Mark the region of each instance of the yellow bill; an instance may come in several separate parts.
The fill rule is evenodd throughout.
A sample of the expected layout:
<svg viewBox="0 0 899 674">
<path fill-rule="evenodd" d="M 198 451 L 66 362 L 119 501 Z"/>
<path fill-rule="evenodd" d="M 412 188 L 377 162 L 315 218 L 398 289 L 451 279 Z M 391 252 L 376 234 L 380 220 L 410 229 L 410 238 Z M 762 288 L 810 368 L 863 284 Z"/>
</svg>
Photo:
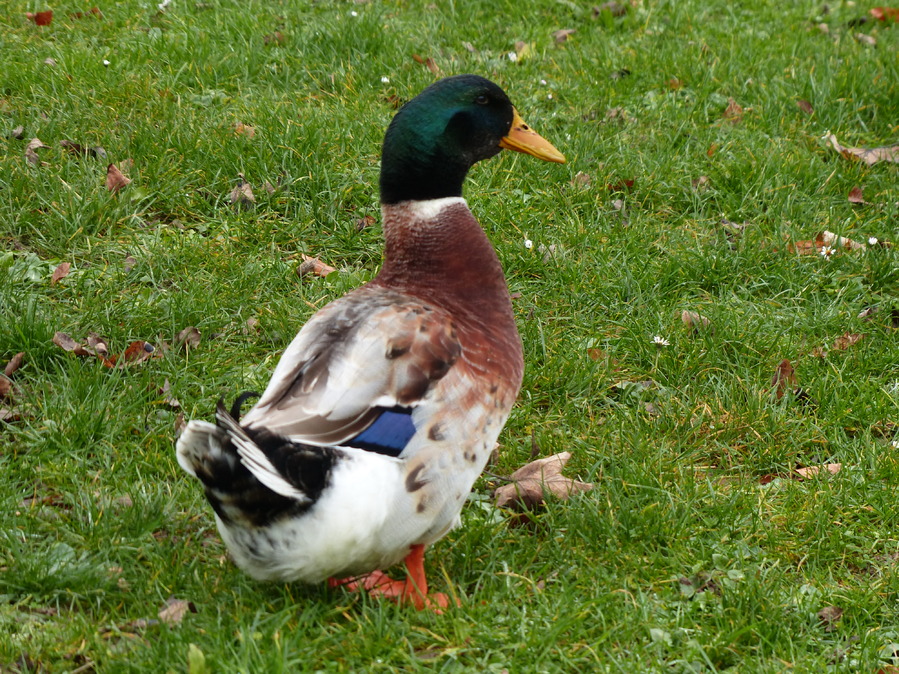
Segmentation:
<svg viewBox="0 0 899 674">
<path fill-rule="evenodd" d="M 567 158 L 550 143 L 530 128 L 522 119 L 517 111 L 513 108 L 514 115 L 510 132 L 498 143 L 502 148 L 524 153 L 531 155 L 543 160 L 558 163 L 565 163 Z"/>
</svg>

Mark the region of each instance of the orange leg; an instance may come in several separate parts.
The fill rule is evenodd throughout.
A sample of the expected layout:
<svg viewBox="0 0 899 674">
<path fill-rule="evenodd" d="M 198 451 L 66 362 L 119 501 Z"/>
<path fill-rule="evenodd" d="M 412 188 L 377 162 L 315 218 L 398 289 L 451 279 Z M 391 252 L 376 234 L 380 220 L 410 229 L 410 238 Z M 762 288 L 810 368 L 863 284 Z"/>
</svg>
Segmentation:
<svg viewBox="0 0 899 674">
<path fill-rule="evenodd" d="M 377 570 L 359 577 L 346 579 L 328 578 L 329 587 L 344 587 L 351 591 L 366 591 L 373 596 L 383 596 L 400 603 L 410 603 L 418 610 L 429 608 L 438 613 L 449 605 L 449 598 L 443 593 L 428 594 L 428 587 L 424 567 L 424 544 L 412 545 L 404 561 L 407 571 L 406 581 L 393 580 L 381 571 Z"/>
</svg>

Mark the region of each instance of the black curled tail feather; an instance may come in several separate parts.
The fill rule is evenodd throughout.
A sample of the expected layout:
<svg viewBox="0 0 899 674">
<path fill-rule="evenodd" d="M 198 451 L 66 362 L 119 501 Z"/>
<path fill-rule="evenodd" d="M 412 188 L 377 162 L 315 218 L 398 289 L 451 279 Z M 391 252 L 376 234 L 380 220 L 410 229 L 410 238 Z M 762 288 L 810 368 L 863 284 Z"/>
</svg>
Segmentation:
<svg viewBox="0 0 899 674">
<path fill-rule="evenodd" d="M 340 451 L 330 447 L 318 447 L 296 442 L 266 430 L 245 427 L 236 422 L 234 411 L 239 414 L 240 406 L 253 393 L 245 393 L 236 400 L 229 415 L 222 400 L 217 404 L 216 424 L 226 436 L 230 451 L 240 455 L 239 465 L 233 474 L 241 486 L 237 489 L 229 489 L 232 503 L 256 524 L 270 521 L 282 513 L 298 514 L 312 506 L 329 483 L 332 470 Z M 259 511 L 260 518 L 252 514 L 255 509 Z M 298 493 L 294 496 L 289 495 L 293 489 Z M 214 502 L 213 506 L 222 517 Z"/>
<path fill-rule="evenodd" d="M 241 409 L 245 401 L 251 398 L 259 398 L 260 396 L 259 392 L 247 391 L 238 396 L 234 401 L 231 408 L 230 415 L 235 421 L 239 421 L 241 416 Z M 219 404 L 223 405 L 223 400 L 220 399 Z"/>
</svg>

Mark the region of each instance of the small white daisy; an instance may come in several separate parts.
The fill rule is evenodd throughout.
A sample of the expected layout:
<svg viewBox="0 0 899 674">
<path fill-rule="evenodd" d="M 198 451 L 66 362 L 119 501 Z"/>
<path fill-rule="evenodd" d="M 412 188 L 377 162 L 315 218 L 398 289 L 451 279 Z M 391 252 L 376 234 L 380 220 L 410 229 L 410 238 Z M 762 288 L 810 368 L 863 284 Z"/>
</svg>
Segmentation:
<svg viewBox="0 0 899 674">
<path fill-rule="evenodd" d="M 104 67 L 108 67 L 110 65 L 110 61 L 106 59 L 104 59 L 103 58 L 102 63 Z"/>
<path fill-rule="evenodd" d="M 514 62 L 518 60 L 518 56 L 516 52 L 508 52 L 507 57 L 510 61 Z"/>
<path fill-rule="evenodd" d="M 553 99 L 553 94 L 551 93 L 550 92 L 547 96 L 548 99 Z"/>
<path fill-rule="evenodd" d="M 879 241 L 876 237 L 872 236 L 868 238 L 868 244 L 872 246 L 876 246 L 879 242 Z"/>
<path fill-rule="evenodd" d="M 891 446 L 894 448 L 899 449 L 899 438 L 895 438 L 891 443 Z"/>
<path fill-rule="evenodd" d="M 354 11 L 351 11 L 349 16 L 356 17 L 358 16 L 358 12 Z"/>
<path fill-rule="evenodd" d="M 539 81 L 542 86 L 546 86 L 547 84 L 547 80 L 543 79 L 539 79 L 541 80 Z"/>
<path fill-rule="evenodd" d="M 389 83 L 390 81 L 389 77 L 385 76 L 382 76 L 381 78 L 381 82 L 385 84 Z"/>
<path fill-rule="evenodd" d="M 670 345 L 669 341 L 663 337 L 659 335 L 655 335 L 652 340 L 655 345 L 660 348 L 662 347 L 666 347 Z"/>
<path fill-rule="evenodd" d="M 524 248 L 529 249 L 533 248 L 533 244 L 534 245 L 532 240 L 526 238 L 524 241 Z"/>
<path fill-rule="evenodd" d="M 820 253 L 821 256 L 829 260 L 834 253 L 835 249 L 826 245 L 821 248 Z"/>
</svg>

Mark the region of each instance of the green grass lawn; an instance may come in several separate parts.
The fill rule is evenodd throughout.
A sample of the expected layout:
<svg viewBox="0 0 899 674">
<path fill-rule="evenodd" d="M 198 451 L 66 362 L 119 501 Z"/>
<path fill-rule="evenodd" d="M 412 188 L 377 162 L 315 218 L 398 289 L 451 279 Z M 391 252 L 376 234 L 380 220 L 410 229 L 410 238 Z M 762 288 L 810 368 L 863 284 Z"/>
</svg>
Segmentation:
<svg viewBox="0 0 899 674">
<path fill-rule="evenodd" d="M 627 672 L 875 672 L 899 661 L 899 257 L 895 247 L 801 255 L 795 249 L 825 230 L 859 241 L 899 241 L 899 166 L 851 162 L 821 139 L 829 131 L 849 147 L 899 144 L 899 23 L 859 22 L 877 2 L 635 1 L 621 17 L 569 0 L 516 2 L 176 0 L 159 12 L 156 1 L 100 3 L 101 17 L 88 13 L 90 1 L 50 4 L 0 2 L 0 366 L 24 351 L 12 390 L 0 405 L 0 668 L 2 672 L 596 671 Z M 433 586 L 462 600 L 441 617 L 323 587 L 255 583 L 230 564 L 200 487 L 176 465 L 173 444 L 179 417 L 211 419 L 216 399 L 264 386 L 281 351 L 313 311 L 374 276 L 381 258 L 380 226 L 356 227 L 365 216 L 379 217 L 377 185 L 379 144 L 394 110 L 436 78 L 413 54 L 432 59 L 442 74 L 479 73 L 502 85 L 527 121 L 569 157 L 560 167 L 508 152 L 473 169 L 465 193 L 505 266 L 526 351 L 526 380 L 490 472 L 506 476 L 534 454 L 574 453 L 566 472 L 596 486 L 566 502 L 552 501 L 531 526 L 509 526 L 510 514 L 491 506 L 496 477 L 481 478 L 457 528 L 427 553 Z M 66 352 L 52 342 L 57 331 L 83 342 L 96 331 L 116 354 L 137 339 L 151 343 L 157 356 L 123 368 Z M 772 377 L 784 358 L 792 363 L 801 392 L 773 393 Z M 255 208 L 237 210 L 228 199 L 240 173 L 255 191 Z M 338 269 L 326 278 L 295 274 L 304 253 Z M 134 181 L 116 194 L 104 188 L 110 161 Z M 192 603 L 180 621 L 157 617 L 170 597 Z M 799 480 L 794 469 L 840 463 L 841 471 Z M 174 337 L 188 325 L 200 329 L 199 345 L 179 348 Z M 62 140 L 104 148 L 105 158 L 70 153 Z M 684 310 L 705 315 L 711 326 L 694 331 L 680 321 Z M 23 13 L 53 8 L 53 23 L 39 28 Z M 43 141 L 36 166 L 24 154 L 32 137 Z M 833 346 L 846 333 L 865 336 L 844 350 Z M 62 261 L 72 268 L 57 284 L 50 276 Z M 865 205 L 848 202 L 853 187 L 862 187 Z M 577 30 L 557 44 L 557 29 Z"/>
</svg>

